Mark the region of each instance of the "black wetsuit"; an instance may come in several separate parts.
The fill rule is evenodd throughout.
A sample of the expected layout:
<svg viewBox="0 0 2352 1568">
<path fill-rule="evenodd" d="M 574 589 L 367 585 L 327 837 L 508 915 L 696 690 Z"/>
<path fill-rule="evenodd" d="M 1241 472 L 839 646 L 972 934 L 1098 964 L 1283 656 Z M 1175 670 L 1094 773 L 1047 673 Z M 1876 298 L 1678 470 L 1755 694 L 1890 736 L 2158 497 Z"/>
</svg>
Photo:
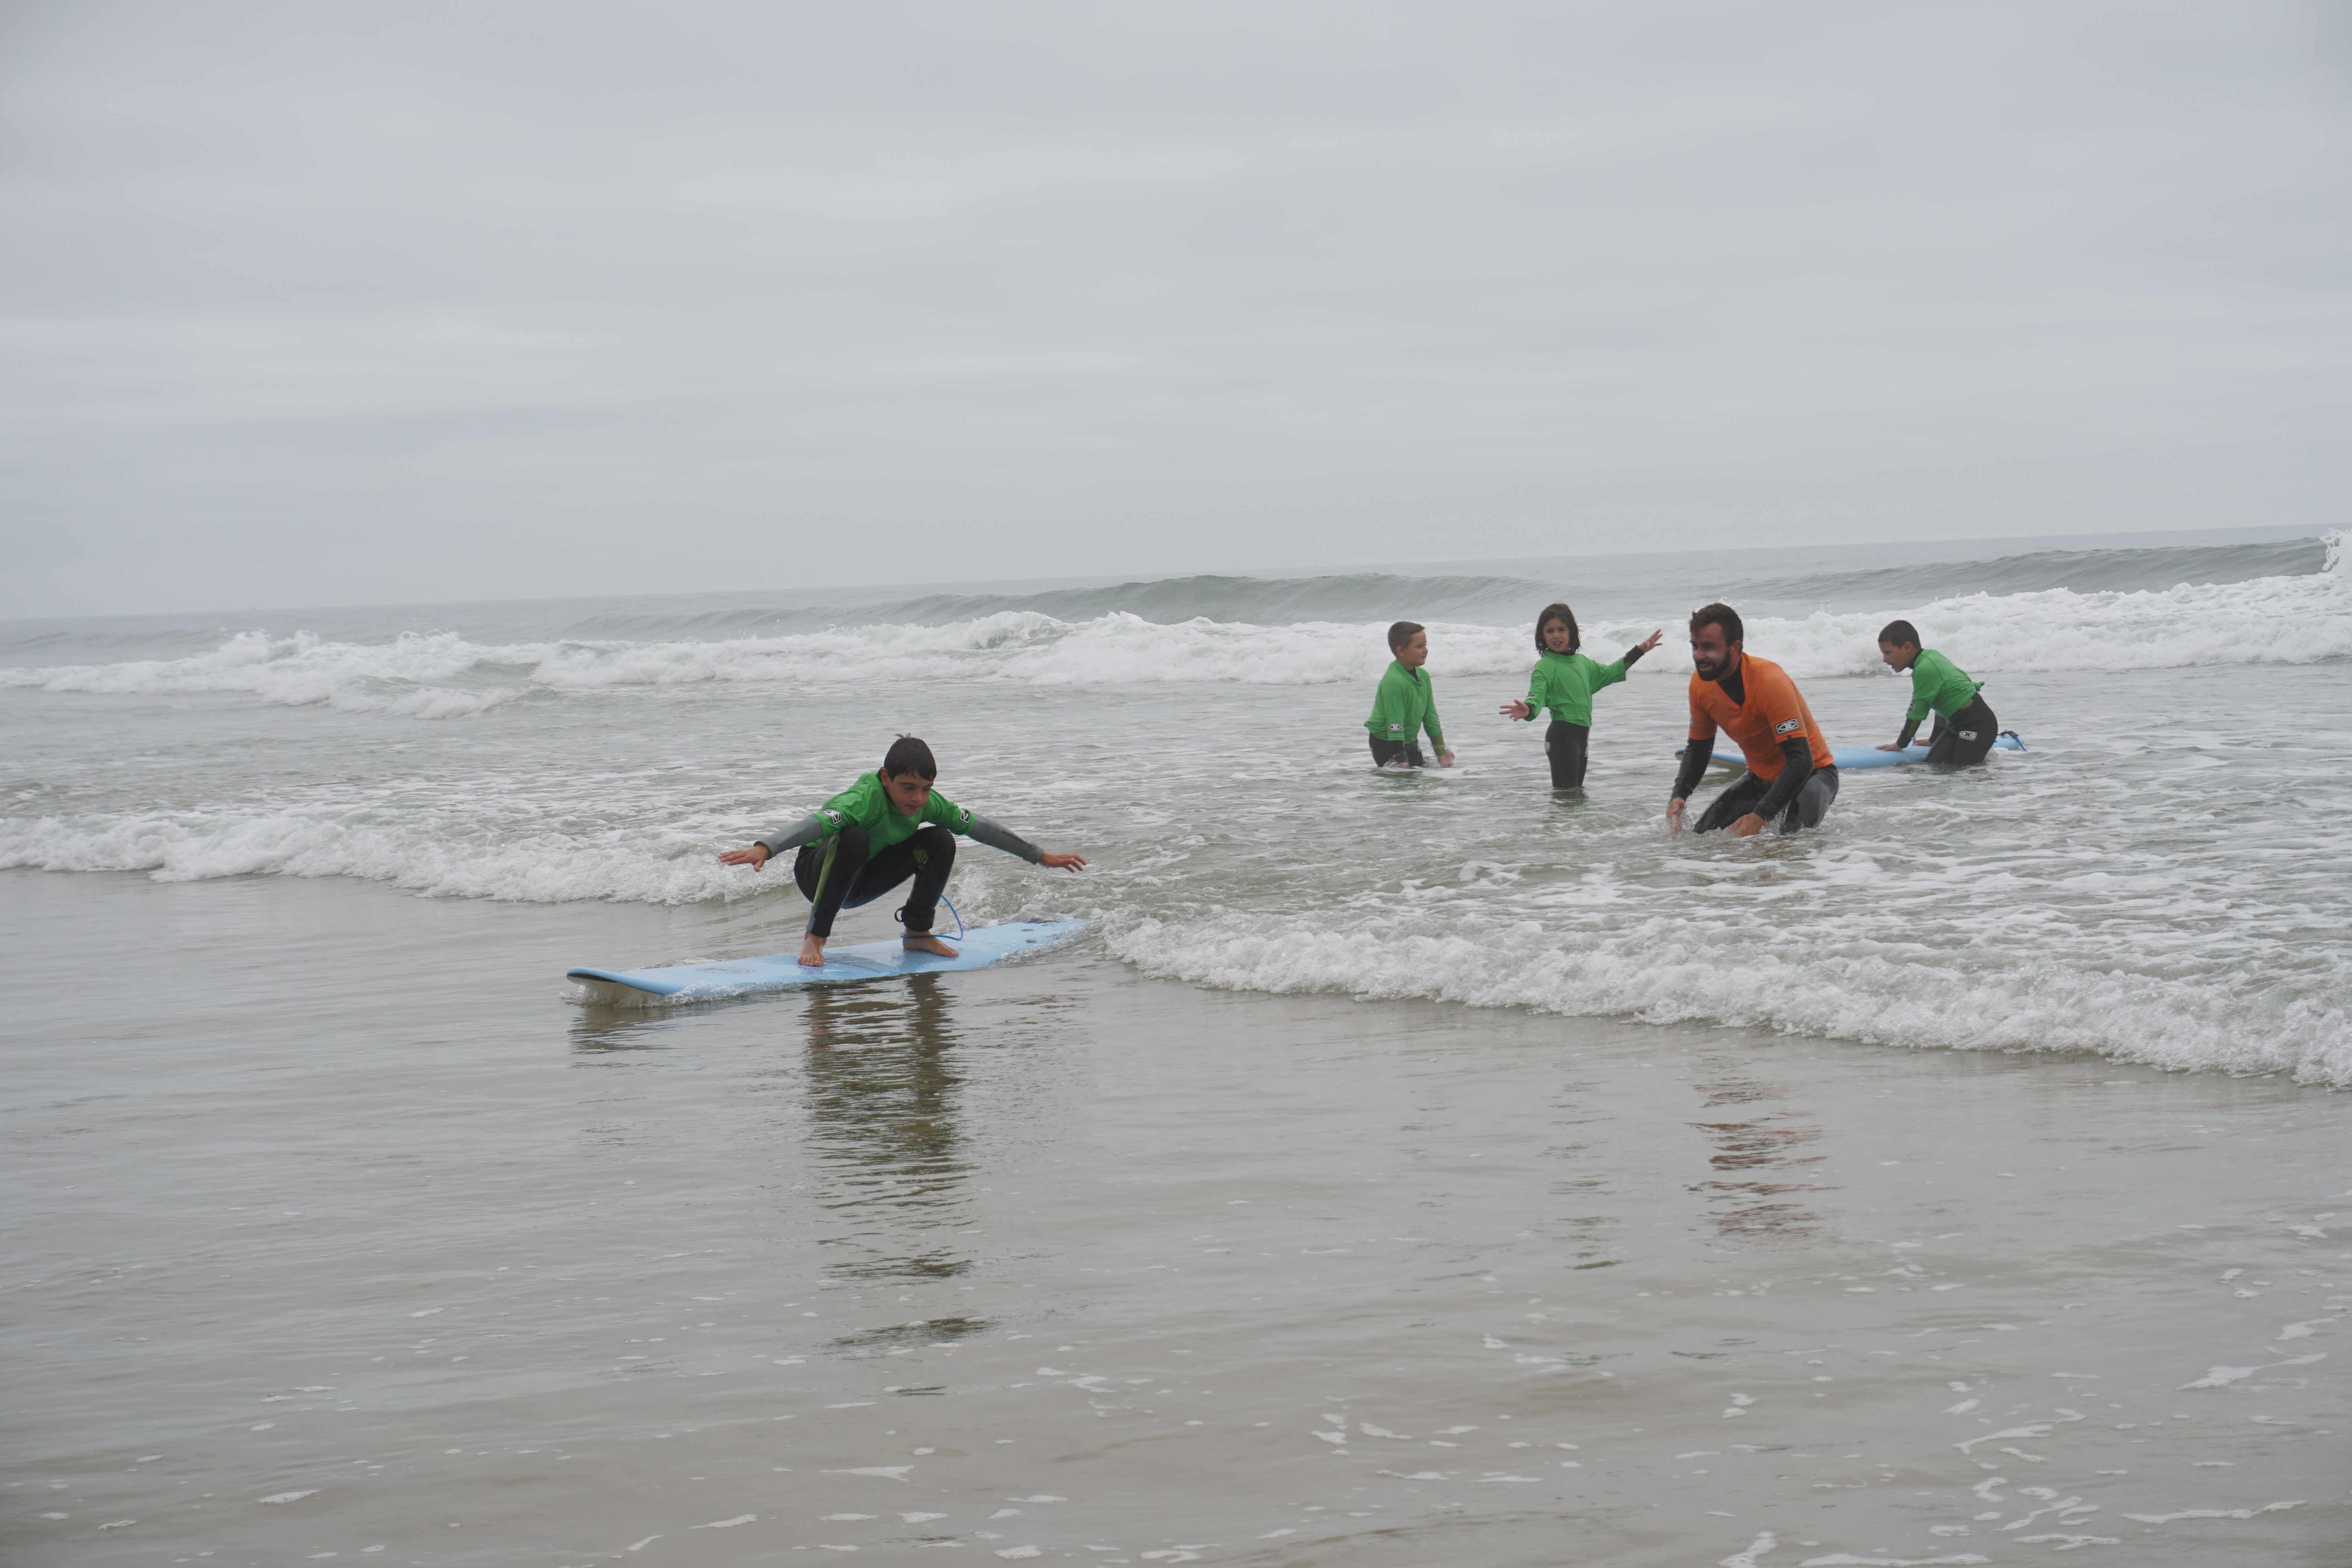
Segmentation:
<svg viewBox="0 0 2352 1568">
<path fill-rule="evenodd" d="M 1426 766 L 1424 756 L 1417 743 L 1387 740 L 1376 735 L 1368 735 L 1372 760 L 1377 767 L 1388 767 L 1401 763 L 1406 767 L 1420 768 Z"/>
<path fill-rule="evenodd" d="M 1983 763 L 1999 735 L 1998 719 L 1979 693 L 1947 721 L 1939 716 L 1930 740 L 1927 763 L 1962 765 Z M 1898 745 L 1909 745 L 1917 729 L 1916 721 L 1907 722 L 1898 740 Z"/>
<path fill-rule="evenodd" d="M 801 845 L 793 866 L 795 882 L 813 905 L 807 932 L 821 938 L 829 937 L 838 910 L 870 903 L 910 878 L 914 880 L 903 911 L 905 935 L 919 936 L 932 932 L 939 901 L 951 871 L 957 849 L 955 834 L 937 823 L 926 823 L 904 840 L 870 856 L 868 834 L 864 826 L 849 822 L 822 842 Z"/>
<path fill-rule="evenodd" d="M 1582 790 L 1588 762 L 1589 726 L 1556 720 L 1548 724 L 1544 745 L 1550 773 L 1551 787 L 1556 791 Z"/>
<path fill-rule="evenodd" d="M 1807 768 L 1809 775 L 1794 791 L 1778 801 L 1771 798 L 1798 764 L 1792 757 L 1779 779 L 1769 784 L 1751 773 L 1745 773 L 1710 803 L 1696 821 L 1695 831 L 1703 833 L 1723 828 L 1751 812 L 1771 822 L 1777 814 L 1779 832 L 1789 833 L 1817 826 L 1839 791 L 1839 772 L 1836 767 Z M 1803 748 L 1807 743 L 1801 739 L 1791 744 Z"/>
</svg>

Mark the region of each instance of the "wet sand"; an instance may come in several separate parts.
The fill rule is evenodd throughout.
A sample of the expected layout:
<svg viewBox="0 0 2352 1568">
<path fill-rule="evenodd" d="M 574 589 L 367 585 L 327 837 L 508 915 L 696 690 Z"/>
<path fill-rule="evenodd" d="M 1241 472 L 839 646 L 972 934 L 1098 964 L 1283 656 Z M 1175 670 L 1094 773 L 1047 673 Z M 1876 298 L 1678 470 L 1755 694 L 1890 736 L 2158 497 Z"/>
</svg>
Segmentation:
<svg viewBox="0 0 2352 1568">
<path fill-rule="evenodd" d="M 745 1563 L 856 1549 L 864 1560 L 1398 1564 L 2011 1563 L 2335 1563 L 2352 1535 L 2352 1415 L 2337 1345 L 2352 1291 L 2352 1176 L 2338 1095 L 2275 1079 L 2162 1074 L 2095 1058 L 1940 1053 L 1443 1005 L 1211 992 L 1139 977 L 1090 943 L 1018 968 L 661 1013 L 592 1012 L 567 1000 L 564 966 L 782 950 L 772 909 L 422 900 L 373 884 L 278 878 L 182 883 L 0 872 L 12 987 L 5 1035 L 8 1401 L 0 1542 L 10 1563 Z"/>
</svg>

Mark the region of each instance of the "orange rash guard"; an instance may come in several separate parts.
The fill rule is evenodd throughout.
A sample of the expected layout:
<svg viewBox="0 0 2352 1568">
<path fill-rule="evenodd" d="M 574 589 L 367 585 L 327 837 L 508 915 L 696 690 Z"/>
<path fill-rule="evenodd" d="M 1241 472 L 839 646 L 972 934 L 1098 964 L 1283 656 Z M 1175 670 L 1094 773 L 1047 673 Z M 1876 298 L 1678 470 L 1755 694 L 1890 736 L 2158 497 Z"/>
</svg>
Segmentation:
<svg viewBox="0 0 2352 1568">
<path fill-rule="evenodd" d="M 1777 664 L 1743 652 L 1738 676 L 1744 687 L 1745 703 L 1735 704 L 1720 685 L 1693 675 L 1689 683 L 1690 741 L 1700 745 L 1711 744 L 1719 729 L 1740 746 L 1749 773 L 1768 782 L 1778 777 L 1785 764 L 1780 744 L 1801 732 L 1809 741 L 1815 769 L 1833 766 L 1832 754 L 1796 685 Z"/>
</svg>

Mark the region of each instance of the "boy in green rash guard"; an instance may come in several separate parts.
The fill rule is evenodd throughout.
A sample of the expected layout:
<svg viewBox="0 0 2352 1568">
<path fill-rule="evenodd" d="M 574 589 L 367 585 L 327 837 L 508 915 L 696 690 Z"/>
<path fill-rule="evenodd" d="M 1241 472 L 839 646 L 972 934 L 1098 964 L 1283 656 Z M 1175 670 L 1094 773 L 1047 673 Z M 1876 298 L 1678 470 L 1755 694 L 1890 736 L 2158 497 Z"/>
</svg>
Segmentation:
<svg viewBox="0 0 2352 1568">
<path fill-rule="evenodd" d="M 1921 647 L 1916 629 L 1906 619 L 1890 622 L 1878 636 L 1883 660 L 1892 668 L 1911 674 L 1913 697 L 1904 726 L 1895 742 L 1877 749 L 1899 752 L 1910 744 L 1919 725 L 1931 711 L 1938 718 L 1926 761 L 1934 763 L 1973 764 L 1982 763 L 1999 734 L 1997 718 L 1979 694 L 1982 683 L 1974 682 L 1940 653 Z"/>
<path fill-rule="evenodd" d="M 1365 722 L 1375 766 L 1423 767 L 1426 763 L 1418 742 L 1424 729 L 1441 767 L 1452 767 L 1455 757 L 1444 742 L 1441 722 L 1434 708 L 1432 680 L 1423 668 L 1429 653 L 1425 629 L 1418 624 L 1402 620 L 1390 627 L 1387 639 L 1394 658 L 1378 685 L 1373 710 Z"/>
<path fill-rule="evenodd" d="M 912 877 L 904 916 L 904 947 L 953 958 L 957 952 L 931 933 L 938 904 L 955 859 L 957 834 L 1003 850 L 1034 864 L 1077 871 L 1087 863 L 1079 855 L 1047 853 L 989 819 L 955 805 L 932 788 L 938 768 L 930 749 L 920 739 L 901 735 L 890 748 L 877 772 L 866 774 L 812 815 L 748 847 L 721 854 L 721 863 L 761 868 L 772 855 L 797 848 L 793 878 L 813 906 L 798 963 L 813 967 L 824 964 L 824 946 L 839 910 L 868 903 Z"/>
<path fill-rule="evenodd" d="M 1631 666 L 1660 642 L 1663 629 L 1654 630 L 1646 640 L 1629 648 L 1620 659 L 1605 666 L 1580 653 L 1580 637 L 1571 608 L 1564 603 L 1554 603 L 1539 613 L 1535 637 L 1538 657 L 1531 674 L 1528 698 L 1501 706 L 1500 713 L 1514 720 L 1529 721 L 1547 707 L 1553 715 L 1544 742 L 1554 790 L 1581 790 L 1585 774 L 1592 694 L 1600 689 L 1624 680 Z"/>
</svg>

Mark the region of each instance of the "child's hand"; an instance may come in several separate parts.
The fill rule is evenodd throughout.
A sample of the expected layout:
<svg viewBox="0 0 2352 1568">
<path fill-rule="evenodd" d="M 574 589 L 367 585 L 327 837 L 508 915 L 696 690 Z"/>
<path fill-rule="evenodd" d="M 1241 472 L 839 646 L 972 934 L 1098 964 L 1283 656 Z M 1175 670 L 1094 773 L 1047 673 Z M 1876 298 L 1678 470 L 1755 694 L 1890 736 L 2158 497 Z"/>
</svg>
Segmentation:
<svg viewBox="0 0 2352 1568">
<path fill-rule="evenodd" d="M 1067 853 L 1046 853 L 1042 855 L 1038 863 L 1047 868 L 1066 869 L 1075 873 L 1084 868 L 1087 863 L 1081 855 Z"/>
<path fill-rule="evenodd" d="M 756 870 L 761 869 L 771 857 L 764 845 L 756 844 L 749 847 L 725 852 L 719 858 L 723 865 L 750 865 Z"/>
<path fill-rule="evenodd" d="M 1643 652 L 1654 650 L 1660 643 L 1662 637 L 1662 628 L 1654 630 L 1646 639 L 1637 646 Z"/>
<path fill-rule="evenodd" d="M 1884 743 L 1875 748 L 1884 752 L 1897 752 L 1906 749 L 1898 743 Z"/>
<path fill-rule="evenodd" d="M 1444 768 L 1453 768 L 1455 763 L 1455 753 L 1451 751 L 1441 751 L 1438 754 L 1438 765 Z"/>
<path fill-rule="evenodd" d="M 1500 707 L 1498 710 L 1501 715 L 1516 720 L 1526 720 L 1531 718 L 1534 710 L 1529 704 L 1523 700 L 1516 700 Z"/>
</svg>

